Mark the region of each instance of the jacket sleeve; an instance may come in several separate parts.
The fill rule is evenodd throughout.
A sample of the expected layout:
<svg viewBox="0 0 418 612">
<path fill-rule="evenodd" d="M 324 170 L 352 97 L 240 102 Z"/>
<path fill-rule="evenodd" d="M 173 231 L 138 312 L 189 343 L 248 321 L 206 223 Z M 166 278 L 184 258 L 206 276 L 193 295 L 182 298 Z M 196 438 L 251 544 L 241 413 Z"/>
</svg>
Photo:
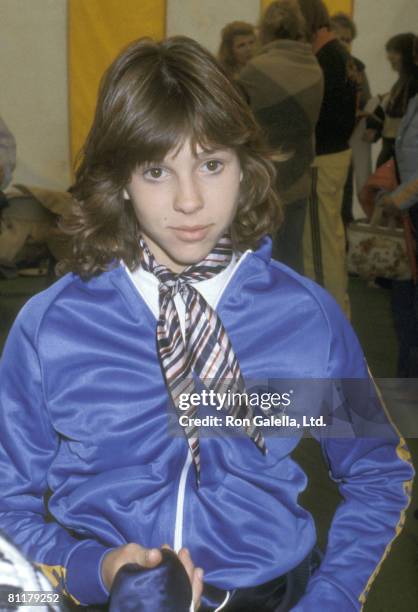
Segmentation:
<svg viewBox="0 0 418 612">
<path fill-rule="evenodd" d="M 109 549 L 98 542 L 88 539 L 76 539 L 65 529 L 47 515 L 46 498 L 49 492 L 48 473 L 60 443 L 59 434 L 53 429 L 43 394 L 42 369 L 36 347 L 36 334 L 32 329 L 33 310 L 25 307 L 18 317 L 10 333 L 0 365 L 0 468 L 2 493 L 0 499 L 0 527 L 47 576 L 54 586 L 58 586 L 79 603 L 103 603 L 108 597 L 108 593 L 101 579 L 100 567 L 102 558 Z"/>
<path fill-rule="evenodd" d="M 367 118 L 366 123 L 366 128 L 371 129 L 376 131 L 376 136 L 375 141 L 377 141 L 381 136 L 383 129 L 384 122 L 385 118 L 385 111 L 382 105 L 380 103 L 374 110 Z"/>
<path fill-rule="evenodd" d="M 358 341 L 347 321 L 334 305 L 329 317 L 332 333 L 328 372 L 329 379 L 342 379 L 342 387 L 346 386 L 344 410 L 355 435 L 336 437 L 322 434 L 320 442 L 332 478 L 338 485 L 342 500 L 333 518 L 329 533 L 327 546 L 321 566 L 311 577 L 305 595 L 293 609 L 296 612 L 311 612 L 319 609 L 323 612 L 347 612 L 361 609 L 371 585 L 390 549 L 392 543 L 403 527 L 406 509 L 410 501 L 412 485 L 413 469 L 410 456 L 405 443 L 390 420 L 374 384 L 370 379 Z M 361 397 L 356 393 L 359 389 L 364 391 Z"/>
<path fill-rule="evenodd" d="M 418 170 L 407 180 L 402 182 L 397 189 L 396 189 L 391 193 L 391 197 L 398 208 L 402 210 L 406 210 L 410 208 L 414 205 L 418 203 Z"/>
</svg>

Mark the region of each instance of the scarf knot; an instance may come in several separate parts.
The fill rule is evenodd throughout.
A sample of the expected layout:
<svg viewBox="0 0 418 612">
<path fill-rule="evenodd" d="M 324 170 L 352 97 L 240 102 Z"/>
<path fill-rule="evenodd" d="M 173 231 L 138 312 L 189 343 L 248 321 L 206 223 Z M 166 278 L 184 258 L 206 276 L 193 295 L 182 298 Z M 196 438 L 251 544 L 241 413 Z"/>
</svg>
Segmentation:
<svg viewBox="0 0 418 612">
<path fill-rule="evenodd" d="M 187 290 L 186 281 L 180 277 L 174 275 L 172 279 L 166 279 L 164 282 L 160 281 L 159 287 L 159 291 L 162 297 L 168 296 L 172 298 L 178 293 L 184 296 Z"/>
<path fill-rule="evenodd" d="M 237 358 L 219 315 L 211 307 L 193 285 L 198 281 L 210 279 L 225 269 L 232 260 L 232 242 L 228 236 L 224 236 L 202 262 L 188 266 L 181 274 L 176 274 L 156 261 L 141 237 L 140 244 L 142 251 L 142 267 L 156 276 L 159 281 L 159 296 L 160 312 L 157 324 L 157 347 L 162 370 L 174 406 L 178 414 L 189 416 L 189 422 L 193 422 L 198 409 L 194 404 L 185 411 L 180 409 L 180 399 L 182 395 L 190 395 L 196 391 L 194 376 L 198 377 L 205 387 L 224 394 L 228 391 L 241 393 L 245 392 L 245 385 Z M 253 413 L 251 406 L 246 404 L 238 410 L 236 406 L 225 407 L 226 412 L 235 418 L 238 412 L 252 424 L 244 426 L 245 432 L 263 454 L 267 453 L 263 435 L 252 422 Z M 194 424 L 183 427 L 190 448 L 196 472 L 198 484 L 200 480 L 200 450 L 198 429 Z M 183 337 L 174 298 L 176 294 L 180 294 L 186 306 L 185 333 Z"/>
</svg>

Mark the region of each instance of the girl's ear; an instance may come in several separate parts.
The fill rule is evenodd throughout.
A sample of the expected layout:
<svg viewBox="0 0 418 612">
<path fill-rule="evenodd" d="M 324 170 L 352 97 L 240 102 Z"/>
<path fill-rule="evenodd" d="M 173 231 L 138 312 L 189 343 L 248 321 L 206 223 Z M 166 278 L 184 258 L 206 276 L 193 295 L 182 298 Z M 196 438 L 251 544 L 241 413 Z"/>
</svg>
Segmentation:
<svg viewBox="0 0 418 612">
<path fill-rule="evenodd" d="M 130 200 L 130 197 L 125 187 L 123 190 L 123 196 L 125 200 Z"/>
</svg>

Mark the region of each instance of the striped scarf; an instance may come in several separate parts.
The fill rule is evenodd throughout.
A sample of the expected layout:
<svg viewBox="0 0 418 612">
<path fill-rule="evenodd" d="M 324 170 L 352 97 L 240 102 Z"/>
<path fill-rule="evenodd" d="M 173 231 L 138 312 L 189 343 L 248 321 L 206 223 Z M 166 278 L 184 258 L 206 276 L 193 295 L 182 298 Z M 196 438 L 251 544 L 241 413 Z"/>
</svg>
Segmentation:
<svg viewBox="0 0 418 612">
<path fill-rule="evenodd" d="M 175 274 L 164 266 L 157 263 L 143 240 L 139 240 L 142 251 L 142 268 L 156 276 L 159 281 L 159 303 L 160 311 L 157 327 L 157 346 L 162 369 L 171 398 L 178 414 L 187 416 L 187 422 L 192 423 L 197 411 L 197 406 L 190 406 L 184 411 L 179 409 L 180 397 L 183 393 L 189 397 L 195 390 L 193 375 L 197 376 L 205 386 L 209 385 L 216 392 L 245 394 L 245 386 L 238 361 L 221 319 L 197 290 L 193 287 L 193 283 L 209 279 L 221 272 L 229 265 L 232 257 L 232 245 L 229 236 L 224 236 L 209 255 L 203 261 L 189 266 L 180 274 Z M 245 418 L 250 420 L 251 425 L 243 428 L 262 453 L 266 453 L 264 438 L 253 422 L 252 408 L 245 402 L 239 402 L 238 406 L 231 405 L 227 402 L 224 408 L 228 414 L 236 418 Z M 198 428 L 190 424 L 184 430 L 192 454 L 198 485 L 200 481 L 200 456 Z M 184 339 L 174 299 L 178 292 L 185 304 L 186 314 Z"/>
</svg>

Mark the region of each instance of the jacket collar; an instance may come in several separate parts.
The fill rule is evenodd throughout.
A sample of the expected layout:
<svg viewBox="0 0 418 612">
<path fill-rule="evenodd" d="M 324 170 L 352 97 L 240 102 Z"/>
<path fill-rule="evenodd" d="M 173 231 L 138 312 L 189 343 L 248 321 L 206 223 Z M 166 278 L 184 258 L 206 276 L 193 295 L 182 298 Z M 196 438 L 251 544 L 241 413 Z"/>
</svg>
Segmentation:
<svg viewBox="0 0 418 612">
<path fill-rule="evenodd" d="M 271 260 L 272 242 L 270 236 L 265 236 L 260 242 L 259 247 L 254 251 L 248 251 L 242 255 L 222 290 L 221 295 L 217 302 L 219 305 L 225 301 L 230 293 L 236 294 L 235 287 L 239 288 L 242 283 L 246 279 L 251 275 L 251 269 L 254 269 L 254 274 L 259 274 L 259 266 L 254 264 L 257 259 L 263 261 L 266 265 Z M 110 281 L 114 286 L 123 296 L 129 307 L 132 316 L 138 321 L 141 316 L 138 306 L 138 290 L 132 278 L 131 274 L 127 273 L 125 265 L 121 263 L 120 265 L 109 271 Z M 155 317 L 153 310 L 144 298 L 140 296 L 143 303 L 147 318 L 154 326 L 155 322 Z"/>
<path fill-rule="evenodd" d="M 272 253 L 272 240 L 270 236 L 264 236 L 260 242 L 258 247 L 253 253 L 253 255 L 258 257 L 267 263 L 270 261 Z"/>
</svg>

